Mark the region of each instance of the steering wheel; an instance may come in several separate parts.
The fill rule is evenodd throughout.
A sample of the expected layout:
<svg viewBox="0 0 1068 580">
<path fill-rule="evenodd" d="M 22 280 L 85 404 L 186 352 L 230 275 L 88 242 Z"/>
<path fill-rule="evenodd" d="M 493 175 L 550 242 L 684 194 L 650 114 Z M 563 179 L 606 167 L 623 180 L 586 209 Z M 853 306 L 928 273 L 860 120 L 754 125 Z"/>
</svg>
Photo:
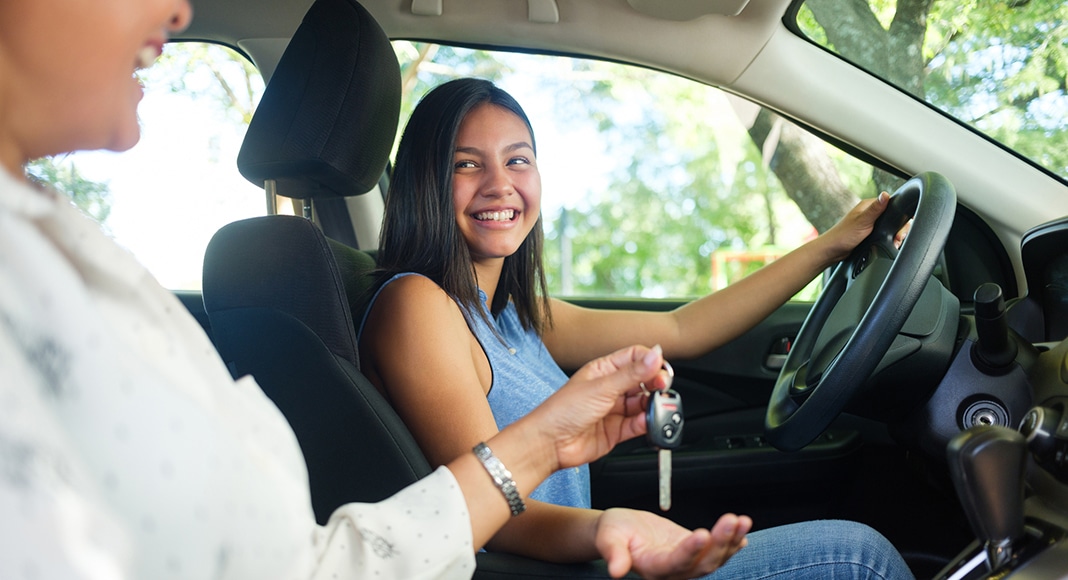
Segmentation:
<svg viewBox="0 0 1068 580">
<path fill-rule="evenodd" d="M 956 206 L 955 190 L 948 180 L 940 174 L 929 172 L 914 176 L 895 192 L 867 238 L 858 245 L 847 259 L 838 264 L 803 324 L 776 381 L 765 416 L 765 436 L 772 445 L 785 452 L 800 449 L 818 437 L 843 410 L 876 369 L 919 299 L 940 257 L 952 224 Z M 900 248 L 895 247 L 894 237 L 910 218 L 914 221 Z"/>
</svg>

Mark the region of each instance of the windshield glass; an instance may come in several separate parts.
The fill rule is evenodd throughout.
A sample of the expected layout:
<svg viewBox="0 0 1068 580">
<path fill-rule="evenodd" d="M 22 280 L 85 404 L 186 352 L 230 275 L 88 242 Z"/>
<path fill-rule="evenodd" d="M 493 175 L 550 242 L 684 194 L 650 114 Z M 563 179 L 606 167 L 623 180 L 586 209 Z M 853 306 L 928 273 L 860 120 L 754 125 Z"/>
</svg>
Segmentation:
<svg viewBox="0 0 1068 580">
<path fill-rule="evenodd" d="M 944 112 L 1063 179 L 1068 179 L 1068 3 L 1043 0 L 974 0 L 959 2 L 928 0 L 805 0 L 796 12 L 796 26 L 809 39 Z"/>
</svg>

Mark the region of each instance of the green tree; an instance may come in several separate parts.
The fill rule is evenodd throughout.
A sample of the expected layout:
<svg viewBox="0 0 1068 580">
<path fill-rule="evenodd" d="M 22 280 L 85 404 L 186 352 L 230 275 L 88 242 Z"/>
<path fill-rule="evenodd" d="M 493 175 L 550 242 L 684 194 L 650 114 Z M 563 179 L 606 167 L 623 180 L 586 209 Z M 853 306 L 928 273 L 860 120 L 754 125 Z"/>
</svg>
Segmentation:
<svg viewBox="0 0 1068 580">
<path fill-rule="evenodd" d="M 658 166 L 683 167 L 695 178 L 679 198 L 667 172 L 627 163 L 604 196 L 583 215 L 569 212 L 564 228 L 575 236 L 564 243 L 580 286 L 614 294 L 627 289 L 661 288 L 692 277 L 703 278 L 708 248 L 728 248 L 740 240 L 759 240 L 758 228 L 767 228 L 767 243 L 775 244 L 777 196 L 783 191 L 797 206 L 817 231 L 825 231 L 860 198 L 895 190 L 903 181 L 899 176 L 855 162 L 772 111 L 760 108 L 745 125 L 755 147 L 737 167 L 735 183 L 726 189 L 716 181 L 715 154 L 657 161 Z M 810 35 L 914 95 L 925 98 L 1053 170 L 1068 175 L 1068 136 L 1063 119 L 1065 91 L 1068 4 L 1024 1 L 951 3 L 928 0 L 872 1 L 810 0 L 799 17 Z M 614 132 L 627 134 L 618 141 L 631 144 L 631 158 L 654 159 L 659 143 L 673 135 L 672 115 L 699 119 L 701 111 L 687 106 L 686 90 L 657 80 L 656 93 L 660 106 L 643 104 L 647 120 L 641 125 L 623 128 L 609 116 L 598 123 L 606 137 Z M 676 245 L 676 232 L 647 233 L 645 223 L 667 224 L 668 210 L 681 199 L 696 204 L 686 229 L 693 235 Z M 619 79 L 611 87 L 585 86 L 586 99 L 611 99 L 622 92 Z M 680 255 L 695 256 L 687 270 L 671 267 Z M 747 200 L 756 199 L 755 193 L 763 197 L 764 219 Z M 631 94 L 620 101 L 632 106 L 643 101 Z M 732 208 L 729 216 L 715 210 L 722 205 Z M 774 180 L 757 168 L 770 168 Z M 656 268 L 656 277 L 641 273 Z"/>
<path fill-rule="evenodd" d="M 960 2 L 925 0 L 807 0 L 797 22 L 812 39 L 919 98 L 928 101 L 1061 176 L 1068 177 L 1068 132 L 1064 115 L 1068 107 L 1068 3 L 1031 0 L 971 0 Z"/>
<path fill-rule="evenodd" d="M 625 68 L 599 63 L 583 62 L 583 70 L 612 67 L 602 75 L 587 75 L 586 82 L 572 82 L 573 92 L 583 96 L 586 107 L 560 107 L 564 110 L 592 111 L 592 119 L 605 140 L 612 143 L 612 155 L 620 160 L 608 187 L 592 194 L 589 206 L 577 207 L 550 223 L 547 232 L 549 258 L 563 262 L 565 251 L 570 257 L 570 272 L 549 272 L 550 287 L 571 293 L 661 296 L 693 295 L 708 292 L 712 253 L 719 248 L 740 247 L 755 239 L 774 244 L 774 227 L 768 227 L 768 211 L 775 194 L 754 150 L 741 159 L 726 159 L 737 147 L 721 150 L 720 142 L 731 137 L 694 132 L 694 120 L 708 116 L 712 100 L 724 98 L 719 92 L 685 80 L 637 68 Z M 647 88 L 656 85 L 655 94 Z"/>
<path fill-rule="evenodd" d="M 398 133 L 396 140 L 399 141 L 403 128 L 419 100 L 431 89 L 449 80 L 462 77 L 478 77 L 498 82 L 504 75 L 514 72 L 508 65 L 492 53 L 486 51 L 467 49 L 422 42 L 396 41 L 393 45 L 400 64 L 402 81 L 402 100 Z"/>
<path fill-rule="evenodd" d="M 42 185 L 68 195 L 76 206 L 95 219 L 104 226 L 111 210 L 111 195 L 108 182 L 95 182 L 84 177 L 73 162 L 59 158 L 47 157 L 30 162 L 25 169 L 30 179 Z"/>
<path fill-rule="evenodd" d="M 223 117 L 239 125 L 248 126 L 265 86 L 258 69 L 247 59 L 227 47 L 202 42 L 168 43 L 157 65 L 140 72 L 146 84 L 169 87 L 171 92 L 196 100 L 214 100 Z"/>
</svg>

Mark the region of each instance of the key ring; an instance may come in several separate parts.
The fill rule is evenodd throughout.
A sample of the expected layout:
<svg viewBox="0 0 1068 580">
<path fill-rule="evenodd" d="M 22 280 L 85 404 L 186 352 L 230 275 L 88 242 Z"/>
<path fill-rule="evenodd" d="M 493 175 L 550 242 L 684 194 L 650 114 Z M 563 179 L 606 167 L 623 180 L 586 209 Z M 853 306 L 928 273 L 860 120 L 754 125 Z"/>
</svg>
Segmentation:
<svg viewBox="0 0 1068 580">
<path fill-rule="evenodd" d="M 673 368 L 667 360 L 663 360 L 661 368 L 667 371 L 667 384 L 665 390 L 670 389 L 673 383 L 674 373 Z M 640 382 L 639 385 L 644 396 L 649 396 L 651 393 L 645 385 L 644 382 Z"/>
</svg>

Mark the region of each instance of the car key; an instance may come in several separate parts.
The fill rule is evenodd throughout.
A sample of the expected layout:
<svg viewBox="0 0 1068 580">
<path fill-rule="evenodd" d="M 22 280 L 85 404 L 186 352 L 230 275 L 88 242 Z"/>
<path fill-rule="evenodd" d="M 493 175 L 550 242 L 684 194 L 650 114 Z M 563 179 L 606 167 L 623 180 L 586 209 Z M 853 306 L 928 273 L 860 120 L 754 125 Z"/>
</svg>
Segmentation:
<svg viewBox="0 0 1068 580">
<path fill-rule="evenodd" d="M 664 367 L 668 372 L 668 384 L 666 389 L 649 392 L 649 404 L 647 410 L 647 439 L 652 447 L 658 450 L 659 507 L 665 512 L 671 508 L 672 449 L 679 448 L 684 420 L 681 396 L 670 388 L 673 380 L 673 369 L 665 360 Z"/>
</svg>

